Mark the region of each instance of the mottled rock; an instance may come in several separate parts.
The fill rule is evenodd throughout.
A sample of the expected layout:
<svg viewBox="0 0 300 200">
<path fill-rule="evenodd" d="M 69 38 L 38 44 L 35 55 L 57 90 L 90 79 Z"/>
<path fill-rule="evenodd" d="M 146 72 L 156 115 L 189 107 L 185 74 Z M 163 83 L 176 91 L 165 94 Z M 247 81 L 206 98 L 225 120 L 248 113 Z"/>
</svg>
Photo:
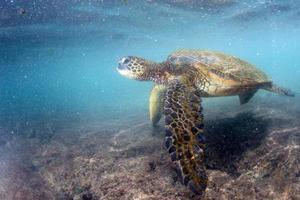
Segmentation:
<svg viewBox="0 0 300 200">
<path fill-rule="evenodd" d="M 90 200 L 114 200 L 118 199 L 127 200 L 179 200 L 200 199 L 195 196 L 177 180 L 173 166 L 168 154 L 163 146 L 164 131 L 161 124 L 159 128 L 153 129 L 145 116 L 138 113 L 136 117 L 123 123 L 121 119 L 104 122 L 82 120 L 86 124 L 64 122 L 63 126 L 56 124 L 55 133 L 51 133 L 51 137 L 47 137 L 48 143 L 35 137 L 25 137 L 15 136 L 7 138 L 2 133 L 0 140 L 10 144 L 0 145 L 0 199 L 17 200 L 31 199 Z M 206 140 L 206 164 L 209 181 L 207 189 L 203 199 L 241 199 L 245 200 L 260 199 L 300 199 L 300 136 L 299 107 L 291 105 L 291 109 L 284 109 L 275 103 L 267 102 L 247 105 L 242 107 L 234 106 L 227 108 L 230 112 L 220 106 L 208 107 L 205 120 Z M 108 128 L 113 125 L 113 129 Z"/>
</svg>

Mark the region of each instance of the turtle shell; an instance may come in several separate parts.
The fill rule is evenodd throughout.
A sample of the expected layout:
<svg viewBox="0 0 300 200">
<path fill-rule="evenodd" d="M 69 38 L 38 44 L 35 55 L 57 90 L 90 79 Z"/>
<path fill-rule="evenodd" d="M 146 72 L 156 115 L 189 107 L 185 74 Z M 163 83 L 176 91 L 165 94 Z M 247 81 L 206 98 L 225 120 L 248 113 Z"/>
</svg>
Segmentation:
<svg viewBox="0 0 300 200">
<path fill-rule="evenodd" d="M 236 81 L 250 83 L 263 83 L 271 81 L 264 73 L 253 65 L 236 57 L 218 52 L 213 51 L 193 50 L 180 50 L 176 51 L 169 55 L 167 60 L 174 64 L 179 65 L 186 65 L 193 66 L 199 70 L 214 74 L 221 78 L 231 79 Z"/>
</svg>

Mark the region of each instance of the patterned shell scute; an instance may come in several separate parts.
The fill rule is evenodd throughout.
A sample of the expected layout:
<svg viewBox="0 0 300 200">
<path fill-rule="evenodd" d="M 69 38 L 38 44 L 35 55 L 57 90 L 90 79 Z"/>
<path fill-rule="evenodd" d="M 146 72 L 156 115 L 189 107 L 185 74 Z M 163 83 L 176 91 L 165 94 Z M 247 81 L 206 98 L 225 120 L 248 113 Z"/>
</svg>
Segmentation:
<svg viewBox="0 0 300 200">
<path fill-rule="evenodd" d="M 236 57 L 218 52 L 211 51 L 195 50 L 180 50 L 174 52 L 169 56 L 167 60 L 177 65 L 186 64 L 192 65 L 197 68 L 201 70 L 205 70 L 209 72 L 217 75 L 227 79 L 234 79 L 243 82 L 261 83 L 270 81 L 266 75 L 261 71 L 254 66 Z M 203 64 L 198 66 L 197 63 Z M 204 65 L 205 69 L 202 69 Z"/>
</svg>

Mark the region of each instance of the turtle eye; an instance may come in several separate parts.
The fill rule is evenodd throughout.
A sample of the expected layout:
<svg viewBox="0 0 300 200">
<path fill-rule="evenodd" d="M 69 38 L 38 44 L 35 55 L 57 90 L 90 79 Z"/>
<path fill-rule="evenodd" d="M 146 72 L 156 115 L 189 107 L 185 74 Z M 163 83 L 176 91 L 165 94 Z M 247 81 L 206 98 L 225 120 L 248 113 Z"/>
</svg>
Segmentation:
<svg viewBox="0 0 300 200">
<path fill-rule="evenodd" d="M 124 64 L 128 64 L 130 60 L 128 58 L 124 58 L 123 63 Z"/>
</svg>

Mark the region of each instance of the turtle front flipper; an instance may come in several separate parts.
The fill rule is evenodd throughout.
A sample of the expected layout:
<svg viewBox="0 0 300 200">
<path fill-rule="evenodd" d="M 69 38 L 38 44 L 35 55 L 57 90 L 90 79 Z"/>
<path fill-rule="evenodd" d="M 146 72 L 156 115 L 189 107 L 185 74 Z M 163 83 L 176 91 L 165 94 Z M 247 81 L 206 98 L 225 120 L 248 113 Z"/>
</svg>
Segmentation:
<svg viewBox="0 0 300 200">
<path fill-rule="evenodd" d="M 203 116 L 201 113 L 202 109 L 200 104 L 201 102 L 200 94 L 194 86 L 184 84 L 177 80 L 168 87 L 164 104 L 165 123 L 166 133 L 165 144 L 171 157 L 177 168 L 178 175 L 182 183 L 191 189 L 196 194 L 201 194 L 205 191 L 207 184 L 207 178 L 204 163 L 204 153 L 205 139 L 203 135 Z"/>
<path fill-rule="evenodd" d="M 152 122 L 153 126 L 156 126 L 160 119 L 162 115 L 163 111 L 163 103 L 164 95 L 166 90 L 166 86 L 157 84 L 152 88 L 149 100 L 149 109 L 150 119 Z"/>
</svg>

